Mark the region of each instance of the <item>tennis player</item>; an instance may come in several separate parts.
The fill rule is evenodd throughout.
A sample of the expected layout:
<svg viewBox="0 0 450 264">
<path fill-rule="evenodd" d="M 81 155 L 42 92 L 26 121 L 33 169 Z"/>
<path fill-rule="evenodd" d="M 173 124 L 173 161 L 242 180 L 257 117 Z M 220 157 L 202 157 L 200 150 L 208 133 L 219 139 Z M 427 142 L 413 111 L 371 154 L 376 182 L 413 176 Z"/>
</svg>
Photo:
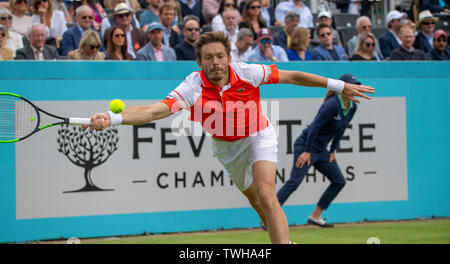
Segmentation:
<svg viewBox="0 0 450 264">
<path fill-rule="evenodd" d="M 260 86 L 266 84 L 285 83 L 313 87 L 323 87 L 340 93 L 344 97 L 359 103 L 355 96 L 370 99 L 365 93 L 374 93 L 374 88 L 351 84 L 303 72 L 278 70 L 275 65 L 268 66 L 238 62 L 231 62 L 229 39 L 221 32 L 209 32 L 200 36 L 195 43 L 197 62 L 201 70 L 192 73 L 162 101 L 151 105 L 136 106 L 126 109 L 120 115 L 109 112 L 95 114 L 91 119 L 90 129 L 102 130 L 111 125 L 139 125 L 167 117 L 183 109 L 190 110 L 190 120 L 202 123 L 203 129 L 212 135 L 214 152 L 239 190 L 245 195 L 267 228 L 272 243 L 289 243 L 289 229 L 286 217 L 277 199 L 275 188 L 277 153 L 277 136 L 275 130 L 263 114 L 260 105 Z"/>
</svg>

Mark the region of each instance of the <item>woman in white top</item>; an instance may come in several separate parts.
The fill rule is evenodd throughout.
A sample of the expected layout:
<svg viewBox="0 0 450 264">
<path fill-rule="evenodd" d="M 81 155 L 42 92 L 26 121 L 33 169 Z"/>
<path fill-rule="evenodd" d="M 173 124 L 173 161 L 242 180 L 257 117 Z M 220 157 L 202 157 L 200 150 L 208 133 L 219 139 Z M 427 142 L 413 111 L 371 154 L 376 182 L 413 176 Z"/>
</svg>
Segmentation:
<svg viewBox="0 0 450 264">
<path fill-rule="evenodd" d="M 25 14 L 28 12 L 28 0 L 9 0 L 9 7 L 12 13 L 13 20 L 12 25 L 9 29 L 11 31 L 18 33 L 26 38 L 28 29 L 33 23 L 31 17 Z"/>
<path fill-rule="evenodd" d="M 13 54 L 15 54 L 15 51 L 19 49 L 23 48 L 23 43 L 22 38 L 24 37 L 18 33 L 11 31 L 10 29 L 12 25 L 13 18 L 12 14 L 8 9 L 4 8 L 3 8 L 1 9 L 0 10 L 0 25 L 3 25 L 5 28 L 5 37 L 3 41 L 4 46 L 12 50 Z"/>
<path fill-rule="evenodd" d="M 32 23 L 41 23 L 47 26 L 49 30 L 49 36 L 53 37 L 58 40 L 62 38 L 63 33 L 67 30 L 65 15 L 62 11 L 53 10 L 52 6 L 49 0 L 33 0 L 34 15 L 32 17 Z"/>
</svg>

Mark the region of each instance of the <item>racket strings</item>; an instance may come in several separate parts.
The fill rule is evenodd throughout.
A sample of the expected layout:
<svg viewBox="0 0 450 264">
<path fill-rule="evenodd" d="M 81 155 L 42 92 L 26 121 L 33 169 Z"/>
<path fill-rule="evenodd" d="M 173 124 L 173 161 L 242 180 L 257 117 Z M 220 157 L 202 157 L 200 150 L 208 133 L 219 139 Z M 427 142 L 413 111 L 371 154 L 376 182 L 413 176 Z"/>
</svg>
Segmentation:
<svg viewBox="0 0 450 264">
<path fill-rule="evenodd" d="M 38 117 L 35 108 L 27 102 L 19 98 L 11 96 L 0 96 L 0 139 L 2 141 L 19 139 L 29 134 L 36 129 L 38 121 Z"/>
</svg>

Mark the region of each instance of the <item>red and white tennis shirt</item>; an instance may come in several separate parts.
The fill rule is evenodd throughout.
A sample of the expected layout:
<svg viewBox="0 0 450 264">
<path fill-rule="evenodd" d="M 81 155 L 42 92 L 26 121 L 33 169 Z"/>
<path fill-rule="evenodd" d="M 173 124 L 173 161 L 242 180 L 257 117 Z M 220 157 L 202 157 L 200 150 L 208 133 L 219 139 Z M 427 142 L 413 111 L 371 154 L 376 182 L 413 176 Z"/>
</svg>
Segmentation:
<svg viewBox="0 0 450 264">
<path fill-rule="evenodd" d="M 216 138 L 231 142 L 246 137 L 263 129 L 268 126 L 268 121 L 261 111 L 259 85 L 266 84 L 278 83 L 279 78 L 277 69 L 275 65 L 248 64 L 240 62 L 233 62 L 228 66 L 229 72 L 229 84 L 221 88 L 214 85 L 209 81 L 203 71 L 196 71 L 187 76 L 187 78 L 162 101 L 168 105 L 171 109 L 172 113 L 185 109 L 190 110 L 190 120 L 199 122 L 206 131 Z"/>
</svg>

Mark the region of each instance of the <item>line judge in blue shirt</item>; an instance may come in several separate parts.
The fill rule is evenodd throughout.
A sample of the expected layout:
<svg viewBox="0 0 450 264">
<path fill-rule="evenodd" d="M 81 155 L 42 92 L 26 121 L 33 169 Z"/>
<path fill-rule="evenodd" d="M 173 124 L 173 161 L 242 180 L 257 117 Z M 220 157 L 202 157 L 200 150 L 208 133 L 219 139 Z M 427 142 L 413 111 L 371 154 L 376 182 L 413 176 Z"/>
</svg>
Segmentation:
<svg viewBox="0 0 450 264">
<path fill-rule="evenodd" d="M 357 107 L 354 103 L 333 92 L 328 92 L 313 122 L 303 130 L 302 134 L 297 138 L 294 144 L 294 155 L 293 166 L 289 180 L 285 184 L 277 193 L 278 200 L 282 206 L 288 198 L 298 187 L 307 173 L 311 165 L 330 180 L 330 184 L 321 197 L 313 212 L 308 218 L 308 223 L 317 225 L 321 227 L 332 227 L 333 225 L 326 222 L 321 216 L 323 210 L 326 210 L 342 189 L 346 182 L 338 166 L 335 154 L 335 152 L 339 145 L 340 140 L 344 134 L 345 130 L 355 114 Z M 361 84 L 352 74 L 344 74 L 339 79 L 343 81 L 354 84 Z M 330 150 L 326 148 L 331 141 Z"/>
<path fill-rule="evenodd" d="M 258 45 L 254 49 L 249 52 L 248 61 L 256 61 L 260 62 L 267 61 L 280 61 L 285 62 L 289 61 L 289 60 L 285 51 L 282 47 L 273 44 L 273 37 L 270 29 L 266 28 L 262 28 L 259 33 L 256 41 Z"/>
</svg>

